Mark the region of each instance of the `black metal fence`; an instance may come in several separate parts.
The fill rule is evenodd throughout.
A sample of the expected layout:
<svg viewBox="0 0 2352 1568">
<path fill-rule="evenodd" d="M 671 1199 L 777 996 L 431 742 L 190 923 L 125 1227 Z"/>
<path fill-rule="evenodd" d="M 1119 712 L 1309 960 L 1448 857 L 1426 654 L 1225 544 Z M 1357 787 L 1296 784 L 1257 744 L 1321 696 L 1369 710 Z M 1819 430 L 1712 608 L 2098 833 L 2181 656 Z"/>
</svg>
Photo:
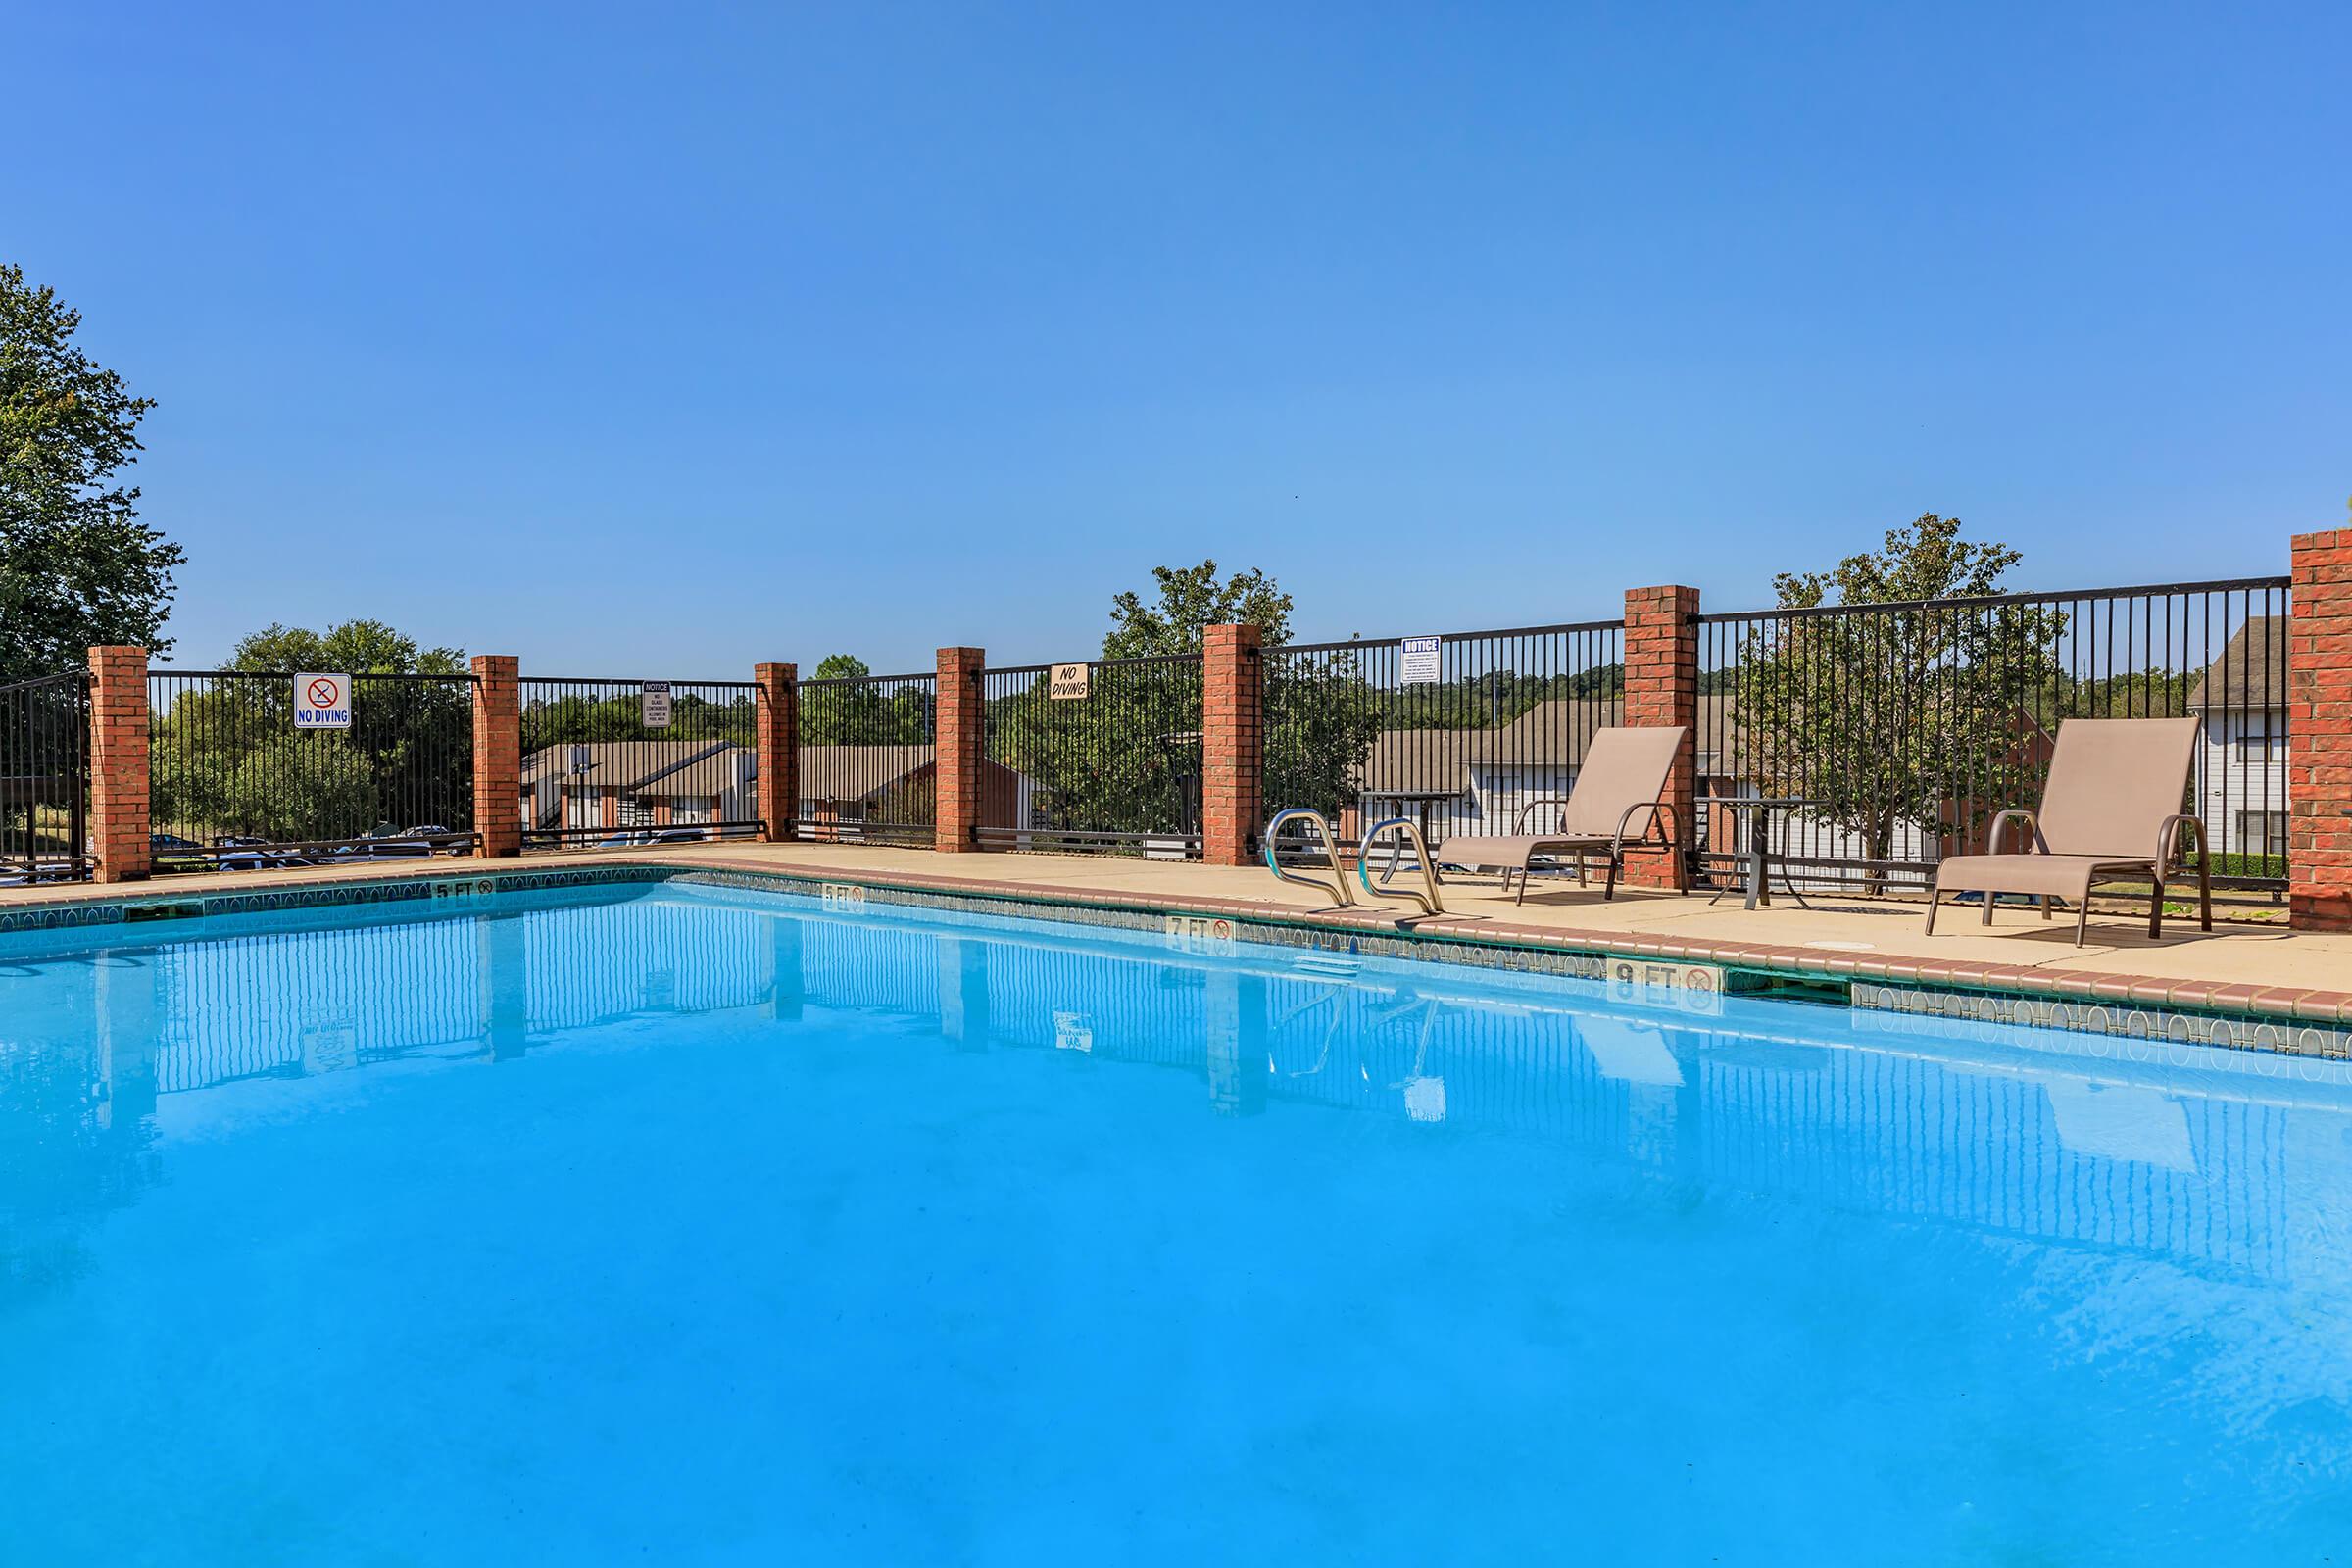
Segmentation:
<svg viewBox="0 0 2352 1568">
<path fill-rule="evenodd" d="M 87 816 L 88 676 L 80 670 L 0 685 L 0 885 L 85 878 L 90 870 Z"/>
<path fill-rule="evenodd" d="M 1153 858 L 1197 858 L 1200 852 L 1202 662 L 1199 654 L 1092 661 L 1087 665 L 1083 694 L 1054 695 L 1052 664 L 1006 667 L 983 671 L 985 756 L 978 836 L 989 848 L 1037 851 L 1139 853 Z"/>
<path fill-rule="evenodd" d="M 1327 813 L 1345 841 L 1385 816 L 1411 817 L 1433 843 L 1450 834 L 1509 833 L 1524 805 L 1568 794 L 1593 732 L 1623 722 L 1622 622 L 1594 621 L 1408 638 L 1290 645 L 1264 650 L 1265 803 L 1269 810 L 1304 806 Z"/>
<path fill-rule="evenodd" d="M 1699 801 L 1694 837 L 1701 874 L 1719 881 L 1735 874 L 1754 815 L 1710 805 L 1726 795 L 1807 801 L 1768 829 L 1804 885 L 1842 885 L 1878 893 L 1922 892 L 1940 857 L 1981 849 L 1992 816 L 2037 800 L 2058 724 L 2070 717 L 2197 716 L 2202 723 L 2185 809 L 2202 819 L 2215 857 L 2216 882 L 2240 901 L 2277 901 L 2285 887 L 2287 815 L 2286 577 L 1903 603 L 1699 615 Z"/>
<path fill-rule="evenodd" d="M 519 680 L 523 845 L 530 850 L 652 844 L 755 835 L 761 829 L 757 797 L 758 684 L 751 682 L 636 680 L 526 677 Z"/>
<path fill-rule="evenodd" d="M 799 687 L 800 751 L 796 833 L 801 840 L 930 846 L 936 819 L 936 677 L 934 673 L 804 680 Z"/>
<path fill-rule="evenodd" d="M 478 915 L 398 916 L 389 923 L 323 927 L 158 945 L 124 966 L 115 990 L 144 989 L 147 997 L 115 1004 L 141 1013 L 160 1093 L 185 1092 L 251 1077 L 316 1074 L 417 1055 L 472 1056 L 484 1044 L 498 1050 L 650 1013 L 706 1013 L 760 1005 L 776 996 L 775 922 L 737 909 L 631 902 Z"/>
<path fill-rule="evenodd" d="M 351 677 L 349 728 L 298 730 L 293 673 L 158 670 L 149 674 L 153 864 L 158 872 L 349 862 L 468 853 L 476 843 L 472 818 L 472 678 L 466 675 L 362 674 Z"/>
</svg>

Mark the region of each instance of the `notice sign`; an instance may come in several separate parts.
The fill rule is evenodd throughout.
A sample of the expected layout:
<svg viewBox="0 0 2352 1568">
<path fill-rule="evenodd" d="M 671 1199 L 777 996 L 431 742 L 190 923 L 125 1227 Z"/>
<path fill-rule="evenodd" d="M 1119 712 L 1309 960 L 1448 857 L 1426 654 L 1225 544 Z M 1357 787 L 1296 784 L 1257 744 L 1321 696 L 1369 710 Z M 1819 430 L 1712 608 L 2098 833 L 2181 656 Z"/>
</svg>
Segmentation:
<svg viewBox="0 0 2352 1568">
<path fill-rule="evenodd" d="M 1056 664 L 1053 666 L 1050 679 L 1050 697 L 1054 700 L 1086 699 L 1090 694 L 1091 678 L 1091 664 L 1083 662 Z"/>
<path fill-rule="evenodd" d="M 670 683 L 665 681 L 648 681 L 641 684 L 641 724 L 646 729 L 665 729 L 671 726 L 671 696 Z"/>
<path fill-rule="evenodd" d="M 350 676 L 337 673 L 304 672 L 294 675 L 294 724 L 297 729 L 347 729 L 351 728 Z"/>
<path fill-rule="evenodd" d="M 1440 651 L 1443 638 L 1436 636 L 1400 638 L 1400 685 L 1436 684 L 1441 678 Z"/>
</svg>

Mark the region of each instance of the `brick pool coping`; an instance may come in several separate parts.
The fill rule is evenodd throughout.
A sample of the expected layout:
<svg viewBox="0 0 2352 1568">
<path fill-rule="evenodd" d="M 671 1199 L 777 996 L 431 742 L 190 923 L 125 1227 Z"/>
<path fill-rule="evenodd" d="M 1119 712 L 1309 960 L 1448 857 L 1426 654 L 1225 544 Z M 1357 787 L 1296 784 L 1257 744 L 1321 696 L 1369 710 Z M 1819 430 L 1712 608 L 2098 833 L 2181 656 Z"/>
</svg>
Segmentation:
<svg viewBox="0 0 2352 1568">
<path fill-rule="evenodd" d="M 715 847 L 677 855 L 618 853 L 525 861 L 393 862 L 318 874 L 252 874 L 232 885 L 80 885 L 0 903 L 0 932 L 144 921 L 166 911 L 197 914 L 432 898 L 454 893 L 716 875 L 801 891 L 847 886 L 894 894 L 968 900 L 1037 914 L 1062 909 L 1108 911 L 1144 920 L 1177 916 L 1230 920 L 1253 933 L 1320 933 L 1394 956 L 1481 960 L 1473 952 L 1711 965 L 1765 978 L 1846 986 L 1854 1006 L 2352 1058 L 2352 991 L 2135 975 L 1886 955 L 1858 955 L 1775 944 L 1696 940 L 1444 915 L 1419 916 L 1362 909 L 1306 909 L 1215 896 L 1136 891 L 731 856 Z"/>
</svg>

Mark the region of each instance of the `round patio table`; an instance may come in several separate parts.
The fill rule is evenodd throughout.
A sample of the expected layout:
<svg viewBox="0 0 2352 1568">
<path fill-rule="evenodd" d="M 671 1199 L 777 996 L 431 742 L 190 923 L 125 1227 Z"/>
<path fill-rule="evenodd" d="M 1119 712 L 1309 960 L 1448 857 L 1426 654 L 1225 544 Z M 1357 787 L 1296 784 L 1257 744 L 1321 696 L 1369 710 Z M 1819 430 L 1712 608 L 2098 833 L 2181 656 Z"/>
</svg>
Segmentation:
<svg viewBox="0 0 2352 1568">
<path fill-rule="evenodd" d="M 1424 844 L 1429 845 L 1431 808 L 1434 804 L 1455 799 L 1462 793 L 1457 790 L 1433 791 L 1378 791 L 1368 797 L 1376 805 L 1394 802 L 1399 815 L 1404 813 L 1404 808 L 1417 807 L 1417 826 Z M 1385 883 L 1398 865 L 1399 848 L 1393 844 L 1389 847 L 1387 864 L 1380 873 L 1380 879 Z M 1367 822 L 1361 825 L 1366 828 L 1373 824 Z"/>
<path fill-rule="evenodd" d="M 1770 871 L 1777 859 L 1785 886 L 1801 906 L 1810 907 L 1788 871 L 1785 857 L 1775 857 L 1770 847 L 1770 825 L 1774 813 L 1782 814 L 1822 804 L 1816 800 L 1786 798 L 1711 797 L 1702 803 L 1704 807 L 1749 812 L 1747 865 L 1744 908 L 1751 909 L 1771 904 Z M 1712 905 L 1733 890 L 1727 888 L 1709 901 Z"/>
</svg>

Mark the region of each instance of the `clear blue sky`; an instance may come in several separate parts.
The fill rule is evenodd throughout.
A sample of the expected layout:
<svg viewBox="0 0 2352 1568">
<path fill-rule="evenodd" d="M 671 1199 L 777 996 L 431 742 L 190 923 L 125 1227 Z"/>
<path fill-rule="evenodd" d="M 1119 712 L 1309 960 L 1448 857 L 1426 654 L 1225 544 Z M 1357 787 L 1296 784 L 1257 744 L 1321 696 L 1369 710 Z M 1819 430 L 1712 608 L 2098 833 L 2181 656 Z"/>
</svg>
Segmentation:
<svg viewBox="0 0 2352 1568">
<path fill-rule="evenodd" d="M 212 660 L 250 626 L 368 614 L 548 673 L 704 676 L 848 648 L 883 668 L 925 666 L 939 642 L 981 643 L 1005 660 L 1083 656 L 1098 644 L 1109 596 L 1165 561 L 1264 565 L 1298 596 L 1302 635 L 1464 629 L 1614 613 L 1625 584 L 1690 580 L 1720 610 L 1757 607 L 1775 569 L 1825 564 L 1927 509 L 2025 548 L 2024 587 L 2280 571 L 2288 531 L 2341 522 L 2352 470 L 2352 5 L 2286 6 L 765 7 L 17 6 L 7 23 L 12 154 L 0 164 L 0 250 L 85 311 L 87 346 L 158 400 L 139 470 L 149 517 L 183 542 L 181 662 Z"/>
</svg>

